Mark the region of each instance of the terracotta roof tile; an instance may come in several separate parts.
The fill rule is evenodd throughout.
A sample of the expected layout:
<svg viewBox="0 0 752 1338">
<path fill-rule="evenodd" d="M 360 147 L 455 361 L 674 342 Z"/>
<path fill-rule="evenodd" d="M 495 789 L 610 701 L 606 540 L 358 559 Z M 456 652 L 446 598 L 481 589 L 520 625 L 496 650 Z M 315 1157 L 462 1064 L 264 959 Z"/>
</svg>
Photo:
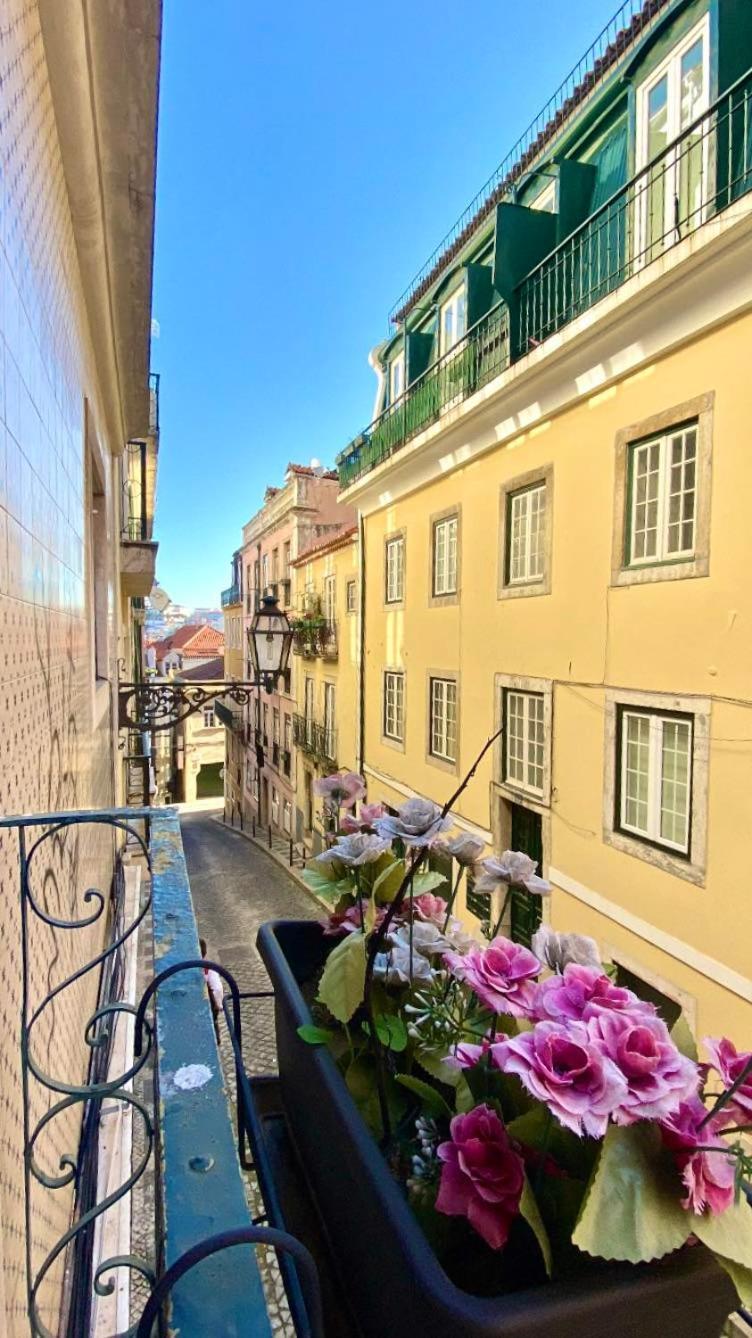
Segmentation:
<svg viewBox="0 0 752 1338">
<path fill-rule="evenodd" d="M 172 650 L 181 650 L 184 658 L 201 657 L 224 650 L 224 633 L 205 623 L 199 624 L 185 624 L 167 637 L 154 643 L 154 648 L 158 661 Z"/>
<path fill-rule="evenodd" d="M 357 532 L 358 528 L 357 523 L 340 530 L 334 535 L 330 534 L 301 552 L 290 564 L 293 568 L 304 565 L 307 561 L 329 550 L 333 550 L 348 543 Z"/>
</svg>

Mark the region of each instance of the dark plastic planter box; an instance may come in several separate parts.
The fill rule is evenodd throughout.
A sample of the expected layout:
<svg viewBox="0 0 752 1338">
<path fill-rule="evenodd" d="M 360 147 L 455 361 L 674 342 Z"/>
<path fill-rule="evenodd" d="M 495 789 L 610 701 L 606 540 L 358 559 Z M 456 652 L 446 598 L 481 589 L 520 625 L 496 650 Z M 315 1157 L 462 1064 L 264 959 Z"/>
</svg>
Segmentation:
<svg viewBox="0 0 752 1338">
<path fill-rule="evenodd" d="M 334 1260 L 365 1338 L 551 1338 L 719 1338 L 725 1318 L 735 1308 L 735 1294 L 728 1279 L 704 1247 L 687 1248 L 658 1263 L 639 1266 L 607 1265 L 573 1283 L 547 1285 L 494 1298 L 481 1298 L 462 1291 L 449 1280 L 432 1251 L 362 1119 L 335 1064 L 325 1048 L 308 1046 L 297 1036 L 297 1028 L 311 1017 L 298 984 L 312 978 L 331 945 L 315 922 L 279 921 L 262 926 L 257 942 L 275 991 L 276 1031 L 282 1099 L 290 1132 L 329 1240 Z"/>
</svg>

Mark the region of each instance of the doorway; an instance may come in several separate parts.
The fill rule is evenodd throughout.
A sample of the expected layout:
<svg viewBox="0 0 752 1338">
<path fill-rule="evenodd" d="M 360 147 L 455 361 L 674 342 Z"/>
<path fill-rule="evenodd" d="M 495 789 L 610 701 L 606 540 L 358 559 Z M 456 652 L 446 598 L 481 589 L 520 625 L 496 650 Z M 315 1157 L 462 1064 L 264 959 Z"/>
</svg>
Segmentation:
<svg viewBox="0 0 752 1338">
<path fill-rule="evenodd" d="M 511 825 L 510 848 L 515 851 L 522 851 L 535 861 L 535 872 L 540 876 L 543 850 L 541 815 L 518 804 L 511 804 Z M 511 939 L 530 948 L 533 935 L 542 922 L 542 906 L 540 897 L 529 893 L 523 888 L 515 887 L 512 891 L 510 904 L 511 914 Z"/>
</svg>

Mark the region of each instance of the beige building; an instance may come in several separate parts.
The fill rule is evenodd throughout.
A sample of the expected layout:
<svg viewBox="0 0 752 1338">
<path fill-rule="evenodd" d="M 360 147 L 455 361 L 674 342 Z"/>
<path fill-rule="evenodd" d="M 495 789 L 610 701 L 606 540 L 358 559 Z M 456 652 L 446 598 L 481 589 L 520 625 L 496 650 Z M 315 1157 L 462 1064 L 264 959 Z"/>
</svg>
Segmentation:
<svg viewBox="0 0 752 1338">
<path fill-rule="evenodd" d="M 0 400 L 0 622 L 4 650 L 0 670 L 0 811 L 7 814 L 112 806 L 125 795 L 127 764 L 117 747 L 118 661 L 130 677 L 138 666 L 134 603 L 151 589 L 154 561 L 151 532 L 157 420 L 149 380 L 155 141 L 161 12 L 158 0 L 136 0 L 127 6 L 50 0 L 4 0 L 0 30 L 0 123 L 2 127 L 0 286 L 0 352 L 4 372 Z M 19 1028 L 21 979 L 17 841 L 7 833 L 0 841 L 0 1132 L 0 1332 L 14 1338 L 28 1334 L 23 1165 L 24 1136 Z M 81 826 L 50 843 L 36 875 L 50 913 L 81 907 L 86 887 L 108 890 L 113 870 L 112 833 Z M 38 1036 L 39 1054 L 60 1079 L 75 1083 L 84 1077 L 90 1054 L 82 1029 L 94 1006 L 94 973 L 71 991 Z M 54 951 L 50 929 L 37 923 L 30 941 L 30 1004 L 96 949 L 104 928 L 101 920 L 89 929 L 61 936 Z M 36 1268 L 70 1221 L 71 1187 L 52 1192 L 34 1185 L 31 1206 L 31 1267 Z M 37 1145 L 38 1165 L 49 1174 L 59 1172 L 60 1156 L 76 1149 L 80 1108 L 57 1116 Z M 63 1257 L 49 1271 L 38 1301 L 40 1317 L 51 1331 L 58 1332 L 63 1280 Z M 30 1114 L 36 1120 L 46 1109 L 51 1095 L 31 1081 Z"/>
<path fill-rule="evenodd" d="M 224 743 L 225 750 L 224 769 L 224 820 L 232 825 L 243 826 L 243 777 L 247 728 L 244 709 L 227 698 L 218 700 L 215 705 L 218 720 L 225 726 Z M 231 584 L 221 593 L 221 602 L 224 618 L 225 648 L 225 679 L 239 681 L 243 679 L 246 656 L 242 580 L 242 552 L 238 549 L 233 555 L 231 566 Z"/>
<path fill-rule="evenodd" d="M 179 802 L 191 803 L 198 799 L 221 799 L 223 795 L 223 778 L 225 763 L 225 727 L 216 709 L 216 700 L 209 700 L 201 707 L 187 716 L 175 729 L 175 791 L 173 798 Z M 175 683 L 220 682 L 225 678 L 224 660 L 221 655 L 209 661 L 175 674 Z"/>
</svg>

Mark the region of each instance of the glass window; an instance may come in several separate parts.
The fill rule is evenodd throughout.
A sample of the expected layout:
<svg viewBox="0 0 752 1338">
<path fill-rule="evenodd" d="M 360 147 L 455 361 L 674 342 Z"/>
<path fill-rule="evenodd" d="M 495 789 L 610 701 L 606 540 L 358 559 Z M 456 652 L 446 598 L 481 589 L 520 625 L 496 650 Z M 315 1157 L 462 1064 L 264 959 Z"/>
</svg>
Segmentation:
<svg viewBox="0 0 752 1338">
<path fill-rule="evenodd" d="M 631 446 L 628 459 L 629 477 L 629 519 L 627 565 L 631 566 L 693 557 L 694 551 L 696 503 L 696 473 L 698 428 L 696 423 L 662 436 Z"/>
<path fill-rule="evenodd" d="M 386 541 L 386 603 L 392 603 L 401 602 L 404 596 L 404 537 L 400 536 Z"/>
<path fill-rule="evenodd" d="M 530 204 L 532 208 L 539 211 L 552 213 L 556 212 L 556 181 L 552 179 Z"/>
<path fill-rule="evenodd" d="M 541 580 L 544 574 L 545 556 L 546 492 L 545 481 L 509 494 L 507 500 L 507 584 L 522 584 Z"/>
<path fill-rule="evenodd" d="M 283 805 L 283 830 L 289 835 L 292 831 L 292 805 L 290 799 L 285 799 Z"/>
<path fill-rule="evenodd" d="M 325 578 L 324 585 L 324 615 L 327 623 L 332 625 L 335 621 L 336 611 L 336 579 L 334 575 L 330 575 Z"/>
<path fill-rule="evenodd" d="M 545 748 L 544 699 L 542 694 L 505 689 L 503 700 L 504 744 L 504 779 L 515 787 L 537 794 L 543 794 Z"/>
<path fill-rule="evenodd" d="M 404 353 L 401 353 L 391 362 L 389 372 L 390 378 L 389 387 L 390 385 L 389 403 L 394 404 L 400 397 L 403 393 L 405 386 L 405 362 Z"/>
<path fill-rule="evenodd" d="M 357 585 L 355 580 L 348 580 L 346 588 L 347 612 L 352 613 L 356 611 L 357 603 Z"/>
<path fill-rule="evenodd" d="M 335 718 L 335 685 L 327 682 L 324 686 L 324 717 L 325 751 L 328 758 L 333 759 L 336 753 Z"/>
<path fill-rule="evenodd" d="M 458 518 L 454 516 L 435 523 L 433 529 L 433 596 L 457 593 L 457 554 Z"/>
<path fill-rule="evenodd" d="M 432 678 L 430 682 L 430 752 L 435 756 L 452 762 L 456 762 L 457 736 L 457 685 L 454 679 Z"/>
<path fill-rule="evenodd" d="M 618 817 L 621 829 L 688 855 L 690 840 L 690 807 L 692 752 L 692 717 L 638 711 L 630 708 L 621 710 L 619 726 L 619 741 L 621 765 Z"/>
<path fill-rule="evenodd" d="M 404 673 L 387 671 L 384 676 L 384 733 L 386 737 L 399 741 L 404 741 Z"/>
<path fill-rule="evenodd" d="M 455 291 L 449 299 L 440 308 L 440 354 L 445 354 L 450 350 L 464 337 L 466 330 L 466 297 L 464 285 Z"/>
<path fill-rule="evenodd" d="M 205 728 L 210 728 L 215 726 L 215 712 L 213 702 L 204 706 L 203 711 L 203 723 Z"/>
</svg>

